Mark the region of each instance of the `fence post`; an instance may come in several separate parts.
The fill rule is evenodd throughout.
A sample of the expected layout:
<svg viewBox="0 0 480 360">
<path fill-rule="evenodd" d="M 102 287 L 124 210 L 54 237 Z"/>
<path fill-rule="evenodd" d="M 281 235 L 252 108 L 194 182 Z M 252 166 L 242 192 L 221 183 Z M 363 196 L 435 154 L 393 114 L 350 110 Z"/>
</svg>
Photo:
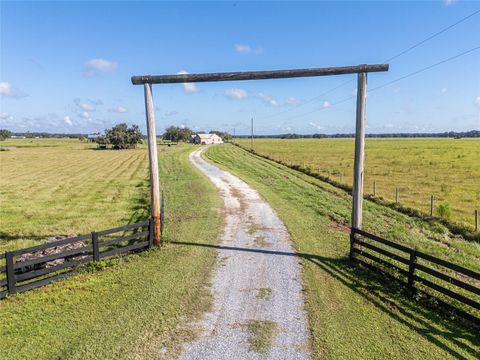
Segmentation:
<svg viewBox="0 0 480 360">
<path fill-rule="evenodd" d="M 6 264 L 7 285 L 8 292 L 11 294 L 15 294 L 17 292 L 16 289 L 15 279 L 14 268 L 14 257 L 12 253 L 10 252 L 5 252 Z"/>
<path fill-rule="evenodd" d="M 417 259 L 417 250 L 413 248 L 410 252 L 409 266 L 408 273 L 408 288 L 411 293 L 415 292 L 414 291 L 414 285 L 415 267 Z"/>
<path fill-rule="evenodd" d="M 351 263 L 354 259 L 354 249 L 355 237 L 353 229 L 352 228 L 350 235 L 350 246 L 349 259 Z"/>
<path fill-rule="evenodd" d="M 373 184 L 373 196 L 376 196 L 376 182 L 374 179 Z"/>
<path fill-rule="evenodd" d="M 433 217 L 434 207 L 434 201 L 435 199 L 433 193 L 431 196 L 430 212 L 430 217 L 434 218 Z"/>
<path fill-rule="evenodd" d="M 155 218 L 153 217 L 152 216 L 149 220 L 149 227 L 148 225 L 149 233 L 149 247 L 152 247 L 153 245 L 154 232 L 155 226 L 154 221 L 155 223 Z"/>
<path fill-rule="evenodd" d="M 95 261 L 99 261 L 100 259 L 99 246 L 98 239 L 98 235 L 96 232 L 92 232 L 91 234 L 93 253 L 93 260 Z"/>
<path fill-rule="evenodd" d="M 479 215 L 478 209 L 475 209 L 475 231 L 478 232 L 479 230 L 479 217 L 478 213 Z"/>
<path fill-rule="evenodd" d="M 396 202 L 398 205 L 399 201 L 399 188 L 396 188 Z"/>
</svg>

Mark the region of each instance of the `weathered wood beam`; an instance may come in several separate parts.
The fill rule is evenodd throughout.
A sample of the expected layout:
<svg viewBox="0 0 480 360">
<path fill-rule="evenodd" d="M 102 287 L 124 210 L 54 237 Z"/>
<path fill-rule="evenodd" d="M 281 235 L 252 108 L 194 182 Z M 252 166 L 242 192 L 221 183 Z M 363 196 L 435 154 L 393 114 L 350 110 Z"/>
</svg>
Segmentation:
<svg viewBox="0 0 480 360">
<path fill-rule="evenodd" d="M 367 93 L 367 73 L 358 73 L 357 95 L 356 116 L 356 129 L 355 144 L 354 167 L 353 190 L 352 196 L 353 198 L 352 205 L 352 226 L 357 229 L 362 229 L 363 209 L 363 193 L 364 171 L 364 158 L 365 136 L 366 99 Z"/>
<path fill-rule="evenodd" d="M 131 80 L 133 85 L 150 84 L 182 83 L 203 82 L 228 81 L 249 80 L 272 79 L 306 77 L 326 76 L 346 74 L 376 72 L 388 71 L 389 64 L 377 64 L 369 65 L 365 64 L 363 65 L 336 67 L 281 70 L 263 71 L 232 72 L 218 73 L 189 74 L 167 75 L 154 75 L 132 76 Z"/>
<path fill-rule="evenodd" d="M 151 216 L 154 222 L 154 229 L 153 244 L 159 247 L 161 233 L 159 189 L 159 173 L 158 166 L 157 143 L 155 123 L 154 108 L 151 84 L 144 84 L 147 130 L 149 157 L 150 179 L 151 207 Z"/>
</svg>

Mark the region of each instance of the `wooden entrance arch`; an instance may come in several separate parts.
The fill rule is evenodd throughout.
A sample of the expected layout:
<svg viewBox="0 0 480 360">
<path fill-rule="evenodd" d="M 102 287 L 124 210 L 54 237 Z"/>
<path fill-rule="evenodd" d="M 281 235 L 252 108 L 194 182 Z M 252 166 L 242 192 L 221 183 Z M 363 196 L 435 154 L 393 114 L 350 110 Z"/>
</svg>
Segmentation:
<svg viewBox="0 0 480 360">
<path fill-rule="evenodd" d="M 362 225 L 363 194 L 364 155 L 365 133 L 366 99 L 367 91 L 367 73 L 388 71 L 389 64 L 378 64 L 370 65 L 366 65 L 335 67 L 261 71 L 213 73 L 168 75 L 154 75 L 132 76 L 131 80 L 133 85 L 144 85 L 149 156 L 150 174 L 151 210 L 152 218 L 155 224 L 154 229 L 154 245 L 160 245 L 160 237 L 161 231 L 158 164 L 154 109 L 152 91 L 152 84 L 190 83 L 199 82 L 234 81 L 291 78 L 304 77 L 329 76 L 356 73 L 358 77 L 357 84 L 356 123 L 355 148 L 352 201 L 352 228 L 361 229 Z"/>
</svg>

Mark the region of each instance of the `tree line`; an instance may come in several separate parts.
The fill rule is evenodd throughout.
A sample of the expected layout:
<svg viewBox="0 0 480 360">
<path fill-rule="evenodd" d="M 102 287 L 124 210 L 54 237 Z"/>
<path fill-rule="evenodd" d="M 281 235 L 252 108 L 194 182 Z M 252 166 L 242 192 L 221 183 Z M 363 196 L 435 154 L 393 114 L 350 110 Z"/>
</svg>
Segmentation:
<svg viewBox="0 0 480 360">
<path fill-rule="evenodd" d="M 187 127 L 170 126 L 166 130 L 162 137 L 163 140 L 177 142 L 181 141 L 186 142 L 190 141 L 192 135 L 199 133 L 194 131 Z M 224 142 L 229 141 L 233 138 L 229 133 L 220 131 L 213 130 L 208 133 L 212 134 L 216 134 L 221 137 Z"/>
<path fill-rule="evenodd" d="M 480 137 L 480 130 L 473 130 L 465 132 L 456 132 L 452 131 L 439 133 L 392 133 L 370 134 L 366 134 L 366 137 L 375 138 L 476 138 Z M 273 138 L 290 139 L 313 138 L 355 138 L 355 133 L 323 134 L 305 134 L 287 133 L 289 134 L 271 135 L 254 135 L 254 138 Z M 250 138 L 252 135 L 239 135 L 238 138 Z"/>
<path fill-rule="evenodd" d="M 480 130 L 472 130 L 464 132 L 456 132 L 452 131 L 437 133 L 394 133 L 366 134 L 366 137 L 373 138 L 464 138 L 480 138 Z M 13 136 L 24 136 L 27 138 L 77 138 L 82 139 L 87 137 L 87 134 L 77 133 L 59 133 L 37 132 L 14 132 L 4 129 L 0 129 L 0 140 L 4 140 Z M 312 138 L 355 138 L 355 133 L 321 134 L 317 133 L 313 134 L 305 134 L 287 133 L 289 134 L 271 135 L 254 135 L 254 138 L 274 138 L 289 139 Z M 198 133 L 187 127 L 183 127 L 169 126 L 161 137 L 165 140 L 177 142 L 182 141 L 186 142 L 190 140 L 191 135 Z M 221 137 L 224 141 L 228 141 L 232 139 L 232 135 L 226 132 L 212 130 L 208 133 L 214 133 Z M 251 135 L 239 135 L 238 138 L 249 138 Z M 141 134 L 138 126 L 134 125 L 139 133 Z M 122 144 L 130 140 L 122 140 Z M 123 126 L 127 124 L 119 124 Z"/>
</svg>

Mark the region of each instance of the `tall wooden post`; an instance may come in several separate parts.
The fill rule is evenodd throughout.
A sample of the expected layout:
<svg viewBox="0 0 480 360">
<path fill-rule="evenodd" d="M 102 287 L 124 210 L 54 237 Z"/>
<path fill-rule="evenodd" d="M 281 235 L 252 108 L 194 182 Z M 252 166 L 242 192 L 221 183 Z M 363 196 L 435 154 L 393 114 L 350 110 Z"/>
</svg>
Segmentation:
<svg viewBox="0 0 480 360">
<path fill-rule="evenodd" d="M 253 125 L 253 116 L 251 119 L 251 150 L 253 150 L 253 138 L 254 134 Z"/>
<path fill-rule="evenodd" d="M 157 144 L 155 124 L 154 109 L 151 84 L 144 84 L 147 130 L 149 157 L 150 179 L 151 207 L 151 215 L 154 222 L 154 229 L 153 244 L 159 247 L 160 243 L 161 232 L 160 211 L 159 188 L 158 158 L 157 153 Z"/>
<path fill-rule="evenodd" d="M 434 199 L 435 199 L 433 194 L 431 195 L 430 210 L 430 217 L 433 218 L 434 210 Z"/>
<path fill-rule="evenodd" d="M 478 232 L 479 230 L 479 213 L 478 209 L 475 209 L 475 231 Z"/>
<path fill-rule="evenodd" d="M 352 227 L 359 229 L 361 229 L 362 225 L 363 195 L 364 165 L 365 128 L 366 103 L 367 87 L 367 73 L 363 72 L 358 74 L 357 93 L 356 116 L 356 126 L 355 147 L 353 188 L 352 221 Z"/>
</svg>

